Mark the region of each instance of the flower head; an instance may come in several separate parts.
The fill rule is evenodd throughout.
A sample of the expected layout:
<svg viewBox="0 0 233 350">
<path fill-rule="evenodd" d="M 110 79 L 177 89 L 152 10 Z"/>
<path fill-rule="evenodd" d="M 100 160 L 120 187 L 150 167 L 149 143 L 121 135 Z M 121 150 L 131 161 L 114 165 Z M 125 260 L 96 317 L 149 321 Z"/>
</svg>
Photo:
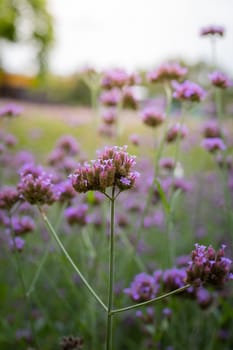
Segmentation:
<svg viewBox="0 0 233 350">
<path fill-rule="evenodd" d="M 156 281 L 154 277 L 145 273 L 141 273 L 137 275 L 136 275 L 133 282 L 131 284 L 130 288 L 125 289 L 124 292 L 130 296 L 133 301 L 141 302 L 149 300 L 155 297 L 160 287 L 158 283 L 156 283 Z"/>
<path fill-rule="evenodd" d="M 148 73 L 147 78 L 149 82 L 161 82 L 165 81 L 178 80 L 184 76 L 187 72 L 187 68 L 183 67 L 182 67 L 177 63 L 163 63 L 159 68 Z"/>
<path fill-rule="evenodd" d="M 19 194 L 16 188 L 7 186 L 9 187 L 3 187 L 0 191 L 0 209 L 10 210 L 16 203 L 19 199 Z"/>
<path fill-rule="evenodd" d="M 187 127 L 178 123 L 176 123 L 168 129 L 166 137 L 166 141 L 168 142 L 172 142 L 176 140 L 179 137 L 183 139 L 187 134 Z"/>
<path fill-rule="evenodd" d="M 1 116 L 10 117 L 15 117 L 21 114 L 23 110 L 23 108 L 21 106 L 11 103 L 6 105 L 5 106 L 0 108 L 0 118 Z"/>
<path fill-rule="evenodd" d="M 217 151 L 224 151 L 226 148 L 226 146 L 221 138 L 215 137 L 213 138 L 206 138 L 202 141 L 201 145 L 208 151 L 212 153 L 216 152 Z"/>
<path fill-rule="evenodd" d="M 160 125 L 165 119 L 165 114 L 160 111 L 159 111 L 155 108 L 151 106 L 147 107 L 141 112 L 141 118 L 144 124 L 145 124 L 151 127 L 156 127 Z"/>
<path fill-rule="evenodd" d="M 202 101 L 205 97 L 206 96 L 206 92 L 202 87 L 195 83 L 188 80 L 187 80 L 182 83 L 179 83 L 176 81 L 173 82 L 173 87 L 175 90 L 174 94 L 173 92 L 173 97 L 176 99 L 181 100 L 194 102 L 198 102 Z"/>
<path fill-rule="evenodd" d="M 106 147 L 102 153 L 100 153 L 98 159 L 93 161 L 90 163 L 85 163 L 84 165 L 80 165 L 70 177 L 74 188 L 78 192 L 86 192 L 92 190 L 96 190 L 101 192 L 105 192 L 108 187 L 117 186 L 121 191 L 132 188 L 138 175 L 137 172 L 130 171 L 135 164 L 135 157 L 129 155 L 126 151 L 126 147 L 116 147 Z"/>
<path fill-rule="evenodd" d="M 213 71 L 209 76 L 209 78 L 213 86 L 224 89 L 229 87 L 232 86 L 232 83 L 227 75 L 223 73 L 218 71 Z"/>
<path fill-rule="evenodd" d="M 225 32 L 225 28 L 223 26 L 215 25 L 211 25 L 201 28 L 200 33 L 201 36 L 211 36 L 216 35 L 223 36 Z"/>
<path fill-rule="evenodd" d="M 103 92 L 100 97 L 100 100 L 103 105 L 112 107 L 117 105 L 120 101 L 122 97 L 120 90 L 116 88 L 113 88 L 113 89 L 106 91 Z"/>
<path fill-rule="evenodd" d="M 203 245 L 195 244 L 195 248 L 192 252 L 191 257 L 192 259 L 186 271 L 187 275 L 186 282 L 194 285 L 199 286 L 203 284 L 208 284 L 213 285 L 218 287 L 222 287 L 227 280 L 232 279 L 232 274 L 230 273 L 232 261 L 225 257 L 225 247 L 224 245 L 216 252 L 212 246 L 207 247 Z"/>
<path fill-rule="evenodd" d="M 101 83 L 102 88 L 107 89 L 117 88 L 121 88 L 127 84 L 129 80 L 129 76 L 124 69 L 113 69 L 105 72 Z"/>
</svg>

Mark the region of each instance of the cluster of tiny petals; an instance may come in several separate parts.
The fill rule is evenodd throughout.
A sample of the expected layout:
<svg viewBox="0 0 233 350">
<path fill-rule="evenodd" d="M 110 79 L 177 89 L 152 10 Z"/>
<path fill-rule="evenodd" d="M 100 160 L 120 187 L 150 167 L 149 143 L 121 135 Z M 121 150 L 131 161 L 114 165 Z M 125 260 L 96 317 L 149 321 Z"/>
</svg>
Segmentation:
<svg viewBox="0 0 233 350">
<path fill-rule="evenodd" d="M 222 132 L 220 127 L 218 123 L 217 122 L 212 120 L 209 120 L 204 124 L 202 132 L 203 134 L 206 138 L 214 138 L 219 137 L 219 139 L 222 135 Z"/>
<path fill-rule="evenodd" d="M 10 117 L 14 117 L 18 116 L 22 113 L 23 109 L 21 106 L 11 103 L 0 108 L 0 117 L 3 116 Z"/>
<path fill-rule="evenodd" d="M 186 80 L 182 83 L 178 83 L 177 81 L 173 81 L 172 85 L 175 90 L 172 96 L 176 99 L 181 100 L 194 102 L 198 102 L 202 101 L 205 97 L 206 96 L 206 92 L 202 87 L 195 83 L 188 80 Z"/>
<path fill-rule="evenodd" d="M 223 36 L 225 32 L 225 30 L 223 26 L 215 25 L 211 25 L 201 28 L 200 33 L 201 36 L 214 35 L 216 35 Z"/>
<path fill-rule="evenodd" d="M 232 261 L 225 257 L 225 247 L 224 245 L 216 252 L 212 246 L 207 247 L 203 245 L 196 244 L 191 256 L 192 260 L 189 264 L 189 266 L 186 271 L 187 276 L 186 278 L 186 282 L 196 286 L 207 284 L 219 287 L 222 287 L 227 280 L 232 279 L 232 274 L 230 273 Z"/>
<path fill-rule="evenodd" d="M 12 219 L 12 228 L 14 232 L 15 235 L 23 235 L 27 233 L 29 233 L 35 230 L 35 223 L 33 219 L 31 217 L 27 216 L 18 217 L 14 216 Z"/>
<path fill-rule="evenodd" d="M 104 110 L 102 114 L 102 118 L 104 123 L 108 125 L 111 125 L 115 123 L 117 118 L 117 112 L 115 108 L 109 108 L 105 110 Z"/>
<path fill-rule="evenodd" d="M 177 123 L 172 126 L 171 126 L 167 132 L 166 139 L 167 142 L 172 142 L 178 138 L 178 137 L 183 138 L 187 136 L 188 130 L 187 132 L 187 127 L 178 123 Z"/>
<path fill-rule="evenodd" d="M 19 194 L 16 188 L 8 186 L 9 187 L 3 187 L 0 191 L 0 209 L 10 210 L 16 203 L 19 199 Z"/>
<path fill-rule="evenodd" d="M 31 204 L 35 204 L 40 205 L 46 204 L 50 205 L 57 200 L 56 194 L 54 190 L 54 186 L 52 182 L 52 176 L 48 174 L 40 167 L 30 166 L 25 166 L 20 173 L 21 178 L 18 186 L 18 190 L 21 197 L 23 199 Z"/>
<path fill-rule="evenodd" d="M 141 118 L 144 124 L 145 124 L 151 127 L 156 127 L 160 125 L 165 119 L 165 117 L 164 113 L 163 113 L 154 107 L 150 106 L 148 107 L 146 107 L 141 113 Z"/>
<path fill-rule="evenodd" d="M 215 138 L 206 138 L 201 142 L 201 146 L 207 150 L 208 151 L 212 153 L 219 151 L 224 151 L 226 148 L 226 146 L 222 139 L 217 137 L 213 137 Z"/>
<path fill-rule="evenodd" d="M 127 84 L 129 80 L 129 76 L 127 72 L 125 70 L 121 69 L 117 68 L 119 69 L 113 69 L 105 72 L 103 78 L 102 77 L 101 87 L 105 89 L 111 89 L 115 87 L 120 88 L 121 88 Z"/>
<path fill-rule="evenodd" d="M 73 136 L 69 135 L 64 135 L 58 140 L 56 148 L 64 152 L 68 155 L 74 156 L 75 155 L 79 153 L 79 146 L 76 140 Z"/>
<path fill-rule="evenodd" d="M 147 301 L 155 297 L 156 297 L 157 293 L 159 289 L 159 285 L 156 282 L 154 277 L 145 273 L 141 273 L 137 275 L 136 275 L 134 280 L 131 284 L 130 288 L 126 288 L 124 291 L 126 294 L 130 296 L 133 301 L 140 302 Z"/>
<path fill-rule="evenodd" d="M 231 81 L 227 75 L 223 73 L 218 71 L 213 71 L 209 76 L 209 78 L 213 86 L 224 89 L 229 87 L 232 86 L 232 82 Z"/>
<path fill-rule="evenodd" d="M 135 164 L 135 157 L 129 155 L 126 151 L 126 147 L 118 147 L 106 147 L 104 151 L 99 156 L 97 160 L 94 160 L 90 163 L 86 163 L 83 165 L 80 164 L 79 166 L 71 176 L 70 174 L 71 181 L 74 188 L 77 192 L 86 192 L 91 190 L 103 192 L 109 187 L 116 186 L 122 191 L 128 189 L 132 188 L 138 175 L 137 172 L 130 171 Z"/>
<path fill-rule="evenodd" d="M 112 107 L 117 105 L 120 101 L 122 97 L 121 91 L 117 88 L 113 88 L 113 89 L 105 91 L 101 94 L 100 99 L 101 103 L 106 106 Z"/>
<path fill-rule="evenodd" d="M 184 76 L 187 72 L 187 68 L 183 67 L 182 67 L 177 63 L 164 63 L 157 69 L 152 71 L 147 74 L 147 78 L 149 82 L 161 82 L 165 81 L 178 80 Z"/>
</svg>

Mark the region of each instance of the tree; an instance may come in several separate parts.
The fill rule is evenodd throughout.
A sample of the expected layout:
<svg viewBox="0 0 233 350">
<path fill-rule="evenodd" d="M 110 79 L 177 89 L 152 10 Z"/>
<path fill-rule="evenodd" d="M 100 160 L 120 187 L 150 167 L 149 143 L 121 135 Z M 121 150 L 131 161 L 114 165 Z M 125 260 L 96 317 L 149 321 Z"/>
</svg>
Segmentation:
<svg viewBox="0 0 233 350">
<path fill-rule="evenodd" d="M 47 9 L 47 0 L 0 0 L 0 40 L 6 40 L 12 42 L 29 42 L 36 47 L 40 73 L 42 74 L 45 72 L 47 64 L 46 65 L 48 51 L 53 41 L 53 20 Z"/>
</svg>

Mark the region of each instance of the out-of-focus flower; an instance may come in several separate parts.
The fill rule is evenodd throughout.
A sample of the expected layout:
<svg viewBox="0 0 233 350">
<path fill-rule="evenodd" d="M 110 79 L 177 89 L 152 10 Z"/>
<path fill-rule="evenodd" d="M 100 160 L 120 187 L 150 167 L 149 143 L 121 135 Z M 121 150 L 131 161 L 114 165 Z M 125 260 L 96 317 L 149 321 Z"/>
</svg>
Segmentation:
<svg viewBox="0 0 233 350">
<path fill-rule="evenodd" d="M 160 167 L 169 171 L 173 171 L 175 167 L 175 160 L 171 158 L 161 158 L 159 162 Z"/>
<path fill-rule="evenodd" d="M 7 117 L 14 117 L 18 116 L 22 113 L 23 109 L 21 106 L 11 103 L 8 104 L 0 108 L 0 117 L 4 116 Z"/>
<path fill-rule="evenodd" d="M 175 90 L 173 94 L 173 98 L 183 101 L 199 102 L 203 100 L 204 99 L 206 95 L 206 91 L 199 85 L 195 83 L 188 80 L 187 80 L 182 83 L 178 83 L 177 81 L 173 81 L 172 85 Z"/>
<path fill-rule="evenodd" d="M 138 108 L 138 102 L 137 97 L 133 88 L 134 87 L 125 87 L 123 90 L 122 98 L 122 102 L 123 108 L 135 110 Z"/>
<path fill-rule="evenodd" d="M 207 36 L 211 35 L 209 36 L 216 35 L 223 36 L 225 32 L 225 28 L 223 26 L 215 25 L 208 25 L 210 26 L 206 26 L 202 28 L 201 27 L 200 34 L 202 36 Z"/>
<path fill-rule="evenodd" d="M 81 204 L 81 205 L 73 207 L 70 207 L 65 210 L 65 216 L 69 224 L 72 225 L 77 224 L 83 226 L 87 224 L 87 219 L 88 205 L 86 204 Z"/>
<path fill-rule="evenodd" d="M 133 281 L 130 286 L 130 288 L 126 288 L 124 291 L 126 294 L 130 296 L 133 301 L 140 302 L 146 301 L 156 297 L 157 294 L 159 290 L 160 286 L 155 280 L 154 277 L 145 273 L 141 273 L 137 275 L 136 275 Z"/>
<path fill-rule="evenodd" d="M 164 271 L 163 274 L 162 281 L 163 279 L 163 284 L 165 291 L 172 291 L 176 289 L 180 288 L 185 285 L 186 272 L 185 269 L 179 268 L 172 268 Z"/>
<path fill-rule="evenodd" d="M 114 124 L 116 122 L 117 116 L 117 110 L 113 108 L 107 108 L 109 109 L 105 109 L 102 114 L 102 119 L 105 124 L 110 125 Z"/>
<path fill-rule="evenodd" d="M 80 149 L 79 145 L 77 141 L 73 136 L 69 135 L 65 135 L 61 137 L 57 142 L 56 148 L 62 151 L 67 155 L 69 155 L 73 156 L 78 154 L 80 150 Z"/>
<path fill-rule="evenodd" d="M 9 187 L 3 187 L 0 191 L 0 209 L 10 210 L 16 203 L 19 199 L 19 193 L 16 188 L 8 186 Z"/>
<path fill-rule="evenodd" d="M 204 124 L 202 132 L 205 138 L 220 138 L 222 136 L 222 132 L 220 127 L 218 123 L 217 122 L 212 120 L 209 120 Z"/>
<path fill-rule="evenodd" d="M 232 263 L 231 259 L 225 258 L 225 247 L 224 245 L 217 251 L 214 250 L 212 246 L 207 247 L 203 245 L 195 244 L 195 250 L 193 250 L 191 256 L 192 260 L 189 264 L 189 266 L 186 271 L 187 275 L 186 282 L 195 286 L 198 286 L 206 284 L 212 285 L 218 287 L 222 287 L 227 280 L 232 279 L 232 275 L 230 271 Z"/>
<path fill-rule="evenodd" d="M 139 140 L 139 136 L 136 134 L 132 134 L 131 136 L 130 134 L 129 140 L 130 138 L 130 142 L 135 146 L 138 146 L 140 142 Z"/>
<path fill-rule="evenodd" d="M 196 293 L 195 293 L 197 301 L 199 305 L 202 309 L 206 309 L 207 308 L 212 304 L 213 300 L 213 296 L 206 288 L 202 287 L 198 288 L 197 287 Z"/>
<path fill-rule="evenodd" d="M 62 203 L 68 202 L 68 203 L 74 198 L 76 194 L 70 180 L 69 179 L 59 183 L 54 186 L 54 190 L 57 194 L 58 201 Z"/>
<path fill-rule="evenodd" d="M 101 87 L 105 89 L 111 89 L 117 87 L 117 88 L 121 88 L 129 83 L 129 78 L 130 78 L 128 74 L 125 70 L 121 69 L 111 69 L 113 70 L 109 70 L 104 73 L 101 84 Z"/>
<path fill-rule="evenodd" d="M 212 153 L 216 152 L 217 151 L 224 151 L 226 148 L 226 146 L 221 138 L 217 138 L 218 137 L 214 138 L 206 138 L 201 142 L 201 146 L 207 150 L 208 151 Z"/>
<path fill-rule="evenodd" d="M 50 205 L 56 201 L 57 199 L 54 189 L 54 186 L 52 182 L 52 176 L 46 173 L 41 167 L 29 166 L 25 166 L 20 173 L 21 178 L 18 186 L 18 190 L 21 197 L 23 199 L 31 204 L 35 204 L 40 205 L 46 204 Z"/>
<path fill-rule="evenodd" d="M 21 252 L 23 250 L 25 243 L 24 239 L 23 239 L 20 237 L 16 237 L 12 238 L 9 242 L 9 246 L 12 251 L 17 251 Z"/>
<path fill-rule="evenodd" d="M 14 232 L 15 235 L 23 235 L 27 233 L 29 233 L 35 230 L 35 223 L 33 219 L 31 217 L 27 216 L 18 217 L 14 216 L 12 219 L 12 228 Z"/>
<path fill-rule="evenodd" d="M 233 168 L 233 160 L 232 156 L 228 155 L 229 156 L 224 157 L 220 154 L 218 154 L 216 158 L 216 161 L 220 168 L 225 168 L 229 169 L 229 170 Z"/>
<path fill-rule="evenodd" d="M 227 75 L 223 73 L 218 71 L 213 71 L 209 76 L 209 78 L 213 86 L 224 89 L 229 87 L 232 86 L 232 83 L 230 79 Z"/>
<path fill-rule="evenodd" d="M 121 100 L 122 96 L 121 91 L 117 88 L 113 88 L 113 89 L 106 91 L 103 92 L 100 97 L 100 100 L 103 105 L 112 107 L 118 105 L 118 104 Z"/>
<path fill-rule="evenodd" d="M 177 63 L 163 63 L 159 68 L 152 71 L 147 74 L 147 78 L 149 82 L 161 82 L 174 80 L 178 80 L 184 76 L 187 72 L 187 68 L 183 67 L 182 67 Z"/>
<path fill-rule="evenodd" d="M 151 106 L 147 107 L 141 112 L 141 118 L 144 124 L 151 127 L 156 127 L 160 125 L 165 120 L 165 116 L 164 113 L 155 108 Z"/>
<path fill-rule="evenodd" d="M 61 348 L 61 350 L 79 350 L 83 349 L 83 345 L 84 343 L 83 339 L 79 337 L 70 336 L 67 336 L 63 337 L 60 344 Z"/>
<path fill-rule="evenodd" d="M 135 157 L 129 155 L 126 151 L 126 147 L 116 147 L 106 147 L 103 153 L 100 154 L 97 160 L 92 161 L 90 164 L 88 163 L 79 166 L 72 175 L 70 175 L 73 187 L 78 192 L 86 192 L 91 190 L 103 192 L 109 187 L 116 186 L 122 191 L 132 188 L 134 185 L 135 181 L 139 174 L 131 171 L 132 168 L 135 164 Z"/>
<path fill-rule="evenodd" d="M 172 142 L 176 140 L 179 136 L 182 139 L 187 136 L 187 127 L 178 123 L 177 123 L 172 126 L 171 126 L 167 132 L 166 139 L 167 142 Z"/>
</svg>

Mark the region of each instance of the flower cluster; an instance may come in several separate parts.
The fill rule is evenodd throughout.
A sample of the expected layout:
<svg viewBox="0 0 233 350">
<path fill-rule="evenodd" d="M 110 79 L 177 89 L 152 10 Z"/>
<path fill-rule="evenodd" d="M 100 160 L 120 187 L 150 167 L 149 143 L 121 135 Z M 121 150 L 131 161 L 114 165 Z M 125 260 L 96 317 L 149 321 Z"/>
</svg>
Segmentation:
<svg viewBox="0 0 233 350">
<path fill-rule="evenodd" d="M 202 132 L 204 136 L 204 137 L 209 138 L 220 138 L 222 136 L 222 132 L 219 125 L 216 121 L 210 120 L 209 120 L 204 124 Z"/>
<path fill-rule="evenodd" d="M 165 119 L 165 115 L 161 112 L 159 111 L 155 108 L 151 106 L 148 107 L 147 107 L 141 112 L 141 116 L 143 123 L 151 127 L 156 127 L 160 125 Z"/>
<path fill-rule="evenodd" d="M 121 91 L 117 88 L 113 88 L 113 89 L 106 91 L 103 92 L 100 97 L 100 100 L 102 104 L 109 107 L 113 107 L 117 105 L 120 101 L 122 97 Z"/>
<path fill-rule="evenodd" d="M 82 226 L 86 225 L 87 221 L 87 217 L 88 205 L 86 204 L 81 204 L 81 205 L 73 207 L 68 207 L 65 211 L 65 216 L 69 224 L 72 225 L 77 224 Z"/>
<path fill-rule="evenodd" d="M 80 164 L 78 168 L 70 176 L 74 189 L 78 192 L 86 192 L 92 190 L 96 191 L 105 192 L 108 187 L 117 186 L 120 191 L 126 190 L 132 188 L 138 175 L 138 172 L 132 172 L 131 169 L 135 164 L 135 157 L 129 155 L 126 151 L 126 147 L 116 147 L 106 147 L 103 153 L 99 155 L 98 159 L 93 161 L 90 163 L 86 163 L 83 165 Z"/>
<path fill-rule="evenodd" d="M 217 25 L 211 25 L 201 28 L 200 33 L 201 37 L 202 36 L 216 35 L 223 36 L 225 31 L 224 27 Z"/>
<path fill-rule="evenodd" d="M 225 257 L 225 247 L 224 245 L 217 251 L 214 250 L 212 246 L 207 247 L 203 245 L 196 244 L 191 256 L 192 260 L 189 264 L 189 266 L 186 271 L 187 275 L 186 282 L 196 286 L 199 286 L 205 284 L 213 285 L 218 287 L 222 287 L 227 280 L 232 279 L 232 275 L 230 272 L 232 261 Z"/>
<path fill-rule="evenodd" d="M 168 129 L 166 137 L 166 141 L 169 143 L 175 141 L 178 137 L 182 138 L 186 137 L 187 133 L 187 127 L 178 123 L 176 123 Z"/>
<path fill-rule="evenodd" d="M 229 87 L 232 86 L 232 83 L 227 75 L 223 73 L 218 71 L 213 71 L 209 76 L 209 78 L 213 86 L 224 89 Z"/>
<path fill-rule="evenodd" d="M 182 67 L 177 63 L 163 63 L 159 68 L 148 73 L 147 77 L 149 82 L 161 82 L 174 80 L 178 80 L 184 76 L 187 72 L 187 68 L 183 67 Z"/>
<path fill-rule="evenodd" d="M 152 276 L 149 275 L 145 273 L 141 273 L 137 275 L 136 274 L 135 278 L 131 284 L 130 288 L 126 288 L 124 291 L 126 294 L 130 296 L 133 301 L 140 302 L 147 301 L 153 298 L 155 298 L 159 290 L 160 286 L 160 285 L 156 283 L 156 279 Z"/>
<path fill-rule="evenodd" d="M 83 347 L 84 342 L 82 338 L 71 336 L 66 336 L 62 338 L 60 345 L 62 350 L 81 350 Z"/>
<path fill-rule="evenodd" d="M 20 217 L 14 216 L 12 219 L 12 228 L 14 232 L 15 235 L 23 235 L 27 233 L 29 233 L 35 230 L 35 224 L 34 220 L 30 217 L 28 216 L 24 216 Z"/>
<path fill-rule="evenodd" d="M 205 97 L 206 96 L 206 92 L 202 87 L 195 83 L 188 80 L 187 80 L 182 83 L 179 83 L 176 81 L 173 82 L 173 87 L 175 90 L 172 96 L 176 99 L 181 100 L 194 102 L 198 102 L 202 101 Z"/>
<path fill-rule="evenodd" d="M 52 182 L 52 176 L 48 174 L 40 167 L 30 166 L 30 165 L 23 168 L 20 173 L 21 178 L 18 186 L 18 190 L 21 197 L 23 199 L 31 204 L 35 204 L 40 205 L 46 204 L 51 205 L 57 198 L 54 186 Z"/>
<path fill-rule="evenodd" d="M 19 199 L 19 194 L 16 188 L 12 187 L 5 187 L 0 190 L 0 209 L 10 210 L 16 203 Z"/>
<path fill-rule="evenodd" d="M 202 142 L 201 144 L 203 148 L 204 148 L 208 151 L 212 153 L 213 153 L 217 151 L 224 151 L 226 148 L 226 146 L 221 138 L 215 137 L 213 138 L 205 138 Z"/>
<path fill-rule="evenodd" d="M 23 110 L 21 106 L 11 103 L 0 108 L 0 117 L 4 116 L 7 117 L 15 117 L 21 114 Z"/>
<path fill-rule="evenodd" d="M 121 88 L 126 85 L 129 81 L 129 76 L 127 72 L 125 70 L 121 69 L 117 68 L 119 69 L 113 69 L 105 72 L 101 83 L 101 87 L 105 89 L 111 89 L 117 87 L 117 88 Z"/>
</svg>

